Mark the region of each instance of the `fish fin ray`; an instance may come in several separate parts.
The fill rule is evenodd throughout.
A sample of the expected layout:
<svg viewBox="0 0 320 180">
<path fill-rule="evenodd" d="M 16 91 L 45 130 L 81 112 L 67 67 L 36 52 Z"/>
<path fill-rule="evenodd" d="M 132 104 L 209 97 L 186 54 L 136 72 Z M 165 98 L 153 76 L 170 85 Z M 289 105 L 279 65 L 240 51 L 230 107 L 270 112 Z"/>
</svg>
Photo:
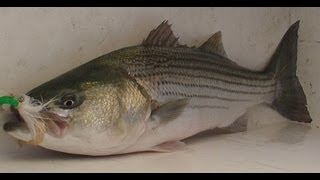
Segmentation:
<svg viewBox="0 0 320 180">
<path fill-rule="evenodd" d="M 204 43 L 199 47 L 201 49 L 209 52 L 214 53 L 221 55 L 225 57 L 227 57 L 227 55 L 222 42 L 222 35 L 221 31 L 219 31 L 214 34 Z"/>
<path fill-rule="evenodd" d="M 184 142 L 180 141 L 168 141 L 170 142 L 166 142 L 155 146 L 151 148 L 150 147 L 150 151 L 163 152 L 172 152 L 181 150 L 185 150 L 186 148 L 186 144 Z"/>
<path fill-rule="evenodd" d="M 144 40 L 143 41 L 141 45 L 149 47 L 151 46 L 170 47 L 187 46 L 185 45 L 180 45 L 178 41 L 179 38 L 174 35 L 170 25 L 169 25 L 167 20 L 165 21 L 164 21 L 156 28 L 151 31 L 146 39 Z"/>
<path fill-rule="evenodd" d="M 209 38 L 206 42 L 202 44 L 199 48 L 200 49 L 207 52 L 215 54 L 217 54 L 224 57 L 222 60 L 224 60 L 235 66 L 243 68 L 240 66 L 235 62 L 229 59 L 224 48 L 224 46 L 222 40 L 222 35 L 221 31 L 218 31 Z"/>
<path fill-rule="evenodd" d="M 248 127 L 248 113 L 246 112 L 232 123 L 229 125 L 225 127 L 217 127 L 212 130 L 214 134 L 223 134 L 236 133 L 243 132 L 247 131 Z"/>
<path fill-rule="evenodd" d="M 227 130 L 231 133 L 243 132 L 247 131 L 248 120 L 248 116 L 246 112 L 245 114 L 244 114 L 237 119 L 230 125 L 224 128 Z"/>
<path fill-rule="evenodd" d="M 189 101 L 189 99 L 179 99 L 171 101 L 164 103 L 164 104 L 153 107 L 151 114 L 151 120 L 154 121 L 159 122 L 159 123 L 171 121 L 175 119 L 179 116 L 181 115 Z"/>
<path fill-rule="evenodd" d="M 307 102 L 305 94 L 297 76 L 296 77 L 297 63 L 297 48 L 298 38 L 299 20 L 289 28 L 281 40 L 276 50 L 271 59 L 270 63 L 265 70 L 265 73 L 269 73 L 273 74 L 275 80 L 277 80 L 277 88 L 274 101 L 272 102 L 271 107 L 282 115 L 290 120 L 295 121 L 308 123 L 312 122 L 307 106 Z"/>
</svg>

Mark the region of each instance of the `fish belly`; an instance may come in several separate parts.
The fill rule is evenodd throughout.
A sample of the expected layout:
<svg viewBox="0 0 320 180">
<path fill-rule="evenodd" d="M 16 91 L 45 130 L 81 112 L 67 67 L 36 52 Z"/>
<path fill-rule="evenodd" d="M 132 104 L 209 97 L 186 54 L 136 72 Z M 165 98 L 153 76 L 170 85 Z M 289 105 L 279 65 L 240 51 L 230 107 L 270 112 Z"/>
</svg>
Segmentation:
<svg viewBox="0 0 320 180">
<path fill-rule="evenodd" d="M 181 115 L 176 119 L 164 124 L 162 124 L 157 128 L 153 130 L 144 137 L 141 143 L 144 144 L 156 145 L 165 142 L 175 141 L 184 139 L 206 130 L 217 128 L 227 127 L 235 121 L 240 117 L 246 112 L 248 107 L 252 106 L 252 104 L 246 103 L 240 103 L 230 108 L 226 109 L 205 107 L 201 108 L 195 108 L 191 105 L 187 106 Z"/>
</svg>

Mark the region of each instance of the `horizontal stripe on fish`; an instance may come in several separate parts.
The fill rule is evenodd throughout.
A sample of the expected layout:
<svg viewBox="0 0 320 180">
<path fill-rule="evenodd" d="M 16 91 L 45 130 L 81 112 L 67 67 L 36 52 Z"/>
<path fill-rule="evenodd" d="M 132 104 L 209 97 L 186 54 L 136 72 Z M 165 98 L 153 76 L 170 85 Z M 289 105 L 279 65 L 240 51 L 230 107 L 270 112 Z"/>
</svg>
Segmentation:
<svg viewBox="0 0 320 180">
<path fill-rule="evenodd" d="M 223 79 L 219 78 L 223 81 L 231 81 L 227 79 L 235 78 L 233 79 L 237 80 L 232 82 L 248 82 L 248 83 L 242 83 L 250 86 L 252 84 L 253 86 L 257 85 L 261 83 L 265 83 L 265 81 L 274 81 L 271 76 L 266 76 L 266 77 L 262 79 L 258 79 L 254 77 L 238 75 L 234 75 L 235 70 L 231 69 L 227 71 L 222 69 L 218 70 L 219 69 L 213 69 L 209 67 L 202 65 L 186 64 L 188 63 L 183 62 L 180 64 L 176 63 L 178 62 L 172 62 L 175 60 L 171 60 L 169 64 L 165 63 L 161 64 L 157 63 L 138 64 L 128 64 L 130 70 L 130 74 L 134 75 L 135 76 L 148 76 L 149 73 L 155 74 L 176 72 L 186 71 L 190 71 L 193 75 L 195 71 L 200 71 L 200 74 L 208 74 L 207 77 L 211 77 L 210 78 L 218 76 L 224 76 L 225 78 Z M 249 80 L 250 80 L 250 84 L 248 81 Z"/>
<path fill-rule="evenodd" d="M 251 71 L 243 68 L 220 56 L 213 55 L 209 55 L 198 50 L 183 49 L 165 50 L 162 48 L 147 48 L 148 50 L 140 51 L 136 55 L 126 62 L 130 74 L 138 80 L 153 96 L 162 99 L 168 99 L 178 97 L 189 97 L 199 99 L 218 99 L 224 101 L 256 101 L 265 97 L 263 95 L 273 96 L 275 89 L 275 80 L 269 75 Z M 219 105 L 212 101 L 208 105 Z M 235 96 L 242 93 L 241 97 Z"/>
<path fill-rule="evenodd" d="M 205 88 L 224 91 L 231 93 L 241 94 L 245 94 L 258 95 L 269 94 L 275 92 L 275 89 L 270 90 L 268 91 L 260 92 L 246 91 L 242 91 L 230 89 L 218 87 L 213 85 L 207 85 L 192 83 L 175 82 L 173 81 L 157 81 L 158 85 L 166 85 L 171 84 L 181 86 L 188 87 L 192 87 Z"/>
<path fill-rule="evenodd" d="M 254 81 L 250 81 L 250 83 L 245 83 L 231 79 L 223 78 L 218 78 L 217 76 L 209 75 L 207 76 L 203 74 L 201 75 L 195 75 L 194 73 L 182 72 L 178 72 L 167 71 L 165 74 L 175 76 L 180 76 L 199 79 L 204 79 L 209 80 L 222 82 L 227 84 L 228 85 L 237 85 L 249 87 L 258 87 L 263 88 L 268 87 L 272 87 L 276 85 L 276 83 L 274 80 L 266 81 L 260 81 L 256 82 Z M 149 76 L 159 76 L 164 74 L 165 73 L 163 72 L 155 72 L 153 71 L 149 73 L 146 72 L 142 73 L 137 73 L 133 75 L 138 78 Z M 270 83 L 267 82 L 272 82 Z M 255 84 L 252 83 L 257 83 Z"/>
<path fill-rule="evenodd" d="M 178 92 L 166 91 L 168 92 L 163 92 L 161 93 L 163 96 L 172 95 L 184 97 L 191 98 L 204 98 L 213 99 L 217 99 L 225 101 L 253 101 L 253 99 L 245 99 L 229 98 L 222 97 L 210 95 L 191 94 L 189 94 Z"/>
<path fill-rule="evenodd" d="M 184 69 L 197 70 L 204 72 L 209 72 L 218 73 L 222 75 L 231 76 L 235 77 L 240 78 L 251 80 L 268 80 L 271 78 L 269 77 L 262 78 L 250 77 L 249 75 L 245 75 L 235 74 L 236 71 L 231 69 L 221 69 L 209 67 L 201 65 L 189 64 L 182 63 L 180 64 L 174 64 L 169 66 L 171 67 L 180 69 Z"/>
<path fill-rule="evenodd" d="M 158 61 L 158 59 L 162 59 L 158 62 L 162 63 L 166 62 L 165 58 L 166 59 L 171 62 L 180 61 L 185 62 L 190 61 L 188 62 L 193 62 L 197 64 L 202 64 L 202 65 L 206 64 L 209 67 L 215 67 L 219 69 L 227 68 L 227 71 L 232 70 L 237 70 L 233 73 L 240 75 L 241 76 L 259 79 L 269 79 L 270 75 L 252 71 L 240 66 L 234 66 L 236 65 L 230 63 L 230 60 L 227 59 L 221 56 L 212 54 L 213 55 L 207 55 L 209 54 L 198 50 L 189 51 L 191 50 L 189 50 L 184 52 L 182 51 L 181 53 L 177 52 L 167 53 L 167 51 L 173 51 L 168 49 L 164 52 L 160 52 L 154 51 L 143 53 L 138 55 L 133 59 L 138 58 L 135 60 L 130 61 L 135 63 L 139 62 L 139 58 L 147 58 L 142 62 L 144 62 L 146 66 L 150 63 L 150 64 L 154 63 L 155 65 Z M 175 51 L 179 51 L 178 49 L 175 49 Z"/>
<path fill-rule="evenodd" d="M 205 78 L 214 79 L 230 83 L 240 84 L 242 85 L 259 87 L 261 84 L 261 87 L 269 86 L 273 86 L 275 82 L 275 80 L 271 78 L 264 80 L 252 78 L 244 78 L 233 76 L 229 76 L 230 73 L 226 74 L 225 72 L 224 74 L 217 71 L 205 71 L 202 69 L 195 68 L 191 66 L 186 66 L 185 68 L 180 66 L 176 66 L 162 67 L 146 67 L 142 66 L 138 67 L 133 65 L 130 69 L 130 74 L 136 77 L 146 77 L 152 75 L 160 75 L 171 74 L 175 73 L 186 74 L 186 76 L 193 76 L 197 73 L 201 76 Z M 271 84 L 265 84 L 269 82 L 273 83 Z"/>
<path fill-rule="evenodd" d="M 230 60 L 229 60 L 222 56 L 218 54 L 207 53 L 201 50 L 196 49 L 184 48 L 168 48 L 156 47 L 152 47 L 150 48 L 146 48 L 140 51 L 139 52 L 140 55 L 145 56 L 156 55 L 154 56 L 170 57 L 180 55 L 185 55 L 189 57 L 199 58 L 206 59 L 210 61 L 213 61 L 213 59 L 222 59 L 214 62 L 217 64 L 224 65 L 230 65 Z"/>
<path fill-rule="evenodd" d="M 146 70 L 153 70 L 159 68 L 168 68 L 172 67 L 181 68 L 192 68 L 195 70 L 199 70 L 218 73 L 229 76 L 233 76 L 238 78 L 254 80 L 268 80 L 272 78 L 273 77 L 268 74 L 259 74 L 249 71 L 242 72 L 241 69 L 235 67 L 225 66 L 221 67 L 217 65 L 213 65 L 208 62 L 210 64 L 205 64 L 198 59 L 189 59 L 187 58 L 179 59 L 175 57 L 170 57 L 173 59 L 171 59 L 167 62 L 155 62 L 151 60 L 149 61 L 151 62 L 133 62 L 127 63 L 128 65 L 139 66 L 141 67 L 139 68 L 143 68 Z M 160 57 L 153 57 L 155 59 Z"/>
<path fill-rule="evenodd" d="M 214 99 L 210 99 L 210 105 L 221 105 L 225 103 L 221 102 L 221 101 L 225 101 L 224 99 L 236 99 L 258 101 L 262 99 L 266 99 L 266 98 L 274 96 L 274 92 L 272 92 L 268 94 L 259 94 L 261 95 L 255 94 L 242 94 L 229 92 L 220 90 L 207 88 L 199 87 L 189 87 L 173 84 L 169 84 L 165 85 L 155 86 L 151 87 L 151 89 L 156 89 L 153 94 L 159 94 L 167 92 L 171 92 L 170 98 L 171 96 L 172 98 L 179 93 L 179 94 L 194 95 L 207 96 L 211 96 L 213 95 L 217 97 Z M 202 97 L 201 104 L 205 103 L 204 102 L 203 99 Z M 217 99 L 222 100 L 220 101 L 219 101 L 215 100 Z M 181 98 L 183 97 L 182 95 Z"/>
<path fill-rule="evenodd" d="M 142 78 L 136 79 L 151 91 L 159 92 L 158 91 L 162 92 L 170 87 L 170 91 L 184 92 L 202 93 L 207 89 L 209 90 L 204 93 L 209 95 L 216 94 L 221 94 L 224 96 L 229 97 L 233 94 L 243 93 L 246 96 L 254 96 L 270 94 L 274 94 L 275 86 L 263 87 L 252 87 L 242 86 L 234 84 L 228 84 L 210 80 L 206 80 L 189 77 L 179 77 L 173 76 L 164 75 L 160 76 L 149 76 Z"/>
</svg>

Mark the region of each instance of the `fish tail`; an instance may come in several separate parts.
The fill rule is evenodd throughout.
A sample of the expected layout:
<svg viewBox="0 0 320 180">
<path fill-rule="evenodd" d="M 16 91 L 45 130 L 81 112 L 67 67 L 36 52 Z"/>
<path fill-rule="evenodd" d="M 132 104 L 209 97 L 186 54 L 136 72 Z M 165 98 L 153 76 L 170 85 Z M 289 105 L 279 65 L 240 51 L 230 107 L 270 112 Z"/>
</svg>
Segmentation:
<svg viewBox="0 0 320 180">
<path fill-rule="evenodd" d="M 299 20 L 290 27 L 281 40 L 276 50 L 271 59 L 270 63 L 266 69 L 267 73 L 272 73 L 277 81 L 277 88 L 275 98 L 272 103 L 271 107 L 282 115 L 290 120 L 295 121 L 309 123 L 312 121 L 309 112 L 307 108 L 307 102 L 305 94 L 299 80 L 296 75 L 297 65 L 297 40 L 298 38 Z"/>
</svg>

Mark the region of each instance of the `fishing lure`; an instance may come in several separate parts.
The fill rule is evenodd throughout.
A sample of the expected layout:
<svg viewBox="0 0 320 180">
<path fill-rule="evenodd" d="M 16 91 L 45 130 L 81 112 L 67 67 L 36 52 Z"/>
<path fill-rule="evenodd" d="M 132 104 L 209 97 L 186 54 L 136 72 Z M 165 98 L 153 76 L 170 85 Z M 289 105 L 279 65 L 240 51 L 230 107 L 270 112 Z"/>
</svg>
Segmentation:
<svg viewBox="0 0 320 180">
<path fill-rule="evenodd" d="M 19 101 L 15 98 L 11 96 L 3 96 L 1 97 L 0 98 L 0 105 L 8 104 L 9 105 L 12 107 L 17 108 L 19 104 Z"/>
</svg>

